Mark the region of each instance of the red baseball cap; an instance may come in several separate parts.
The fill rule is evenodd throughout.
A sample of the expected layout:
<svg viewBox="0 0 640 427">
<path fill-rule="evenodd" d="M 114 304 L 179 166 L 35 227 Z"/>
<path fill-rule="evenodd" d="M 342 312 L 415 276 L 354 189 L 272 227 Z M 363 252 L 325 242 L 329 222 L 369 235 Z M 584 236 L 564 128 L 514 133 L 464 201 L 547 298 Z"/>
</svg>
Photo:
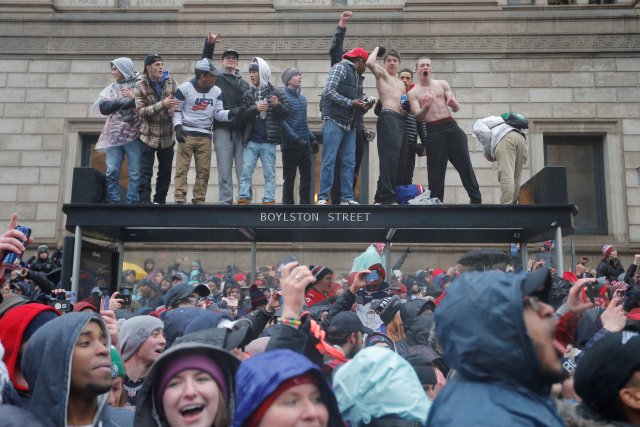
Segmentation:
<svg viewBox="0 0 640 427">
<path fill-rule="evenodd" d="M 368 54 L 366 50 L 362 48 L 355 48 L 343 54 L 343 59 L 346 58 L 356 58 L 360 57 L 366 61 L 368 58 Z"/>
</svg>

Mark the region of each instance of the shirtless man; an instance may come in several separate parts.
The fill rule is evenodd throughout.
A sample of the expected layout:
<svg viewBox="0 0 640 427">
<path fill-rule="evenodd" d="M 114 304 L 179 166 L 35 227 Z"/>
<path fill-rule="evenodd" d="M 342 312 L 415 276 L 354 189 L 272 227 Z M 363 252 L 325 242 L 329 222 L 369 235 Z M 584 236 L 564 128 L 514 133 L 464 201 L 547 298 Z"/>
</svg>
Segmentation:
<svg viewBox="0 0 640 427">
<path fill-rule="evenodd" d="M 404 111 L 401 106 L 401 96 L 406 94 L 406 84 L 396 77 L 400 58 L 395 50 L 390 50 L 383 58 L 384 68 L 376 62 L 376 57 L 380 48 L 376 47 L 370 54 L 366 63 L 367 67 L 376 78 L 376 85 L 382 107 L 377 119 L 377 147 L 379 159 L 380 170 L 375 197 L 375 204 L 396 204 L 395 189 L 403 172 L 401 168 L 405 167 L 407 151 L 404 118 Z"/>
<path fill-rule="evenodd" d="M 447 81 L 432 79 L 432 66 L 430 58 L 424 56 L 417 59 L 416 67 L 416 78 L 415 87 L 409 92 L 408 97 L 417 121 L 427 122 L 427 134 L 426 143 L 428 178 L 431 197 L 436 197 L 442 201 L 444 200 L 444 186 L 447 163 L 449 160 L 458 172 L 472 204 L 481 204 L 481 196 L 476 178 L 469 155 L 466 135 L 451 116 L 450 110 L 456 112 L 460 110 L 460 105 L 456 99 Z"/>
</svg>

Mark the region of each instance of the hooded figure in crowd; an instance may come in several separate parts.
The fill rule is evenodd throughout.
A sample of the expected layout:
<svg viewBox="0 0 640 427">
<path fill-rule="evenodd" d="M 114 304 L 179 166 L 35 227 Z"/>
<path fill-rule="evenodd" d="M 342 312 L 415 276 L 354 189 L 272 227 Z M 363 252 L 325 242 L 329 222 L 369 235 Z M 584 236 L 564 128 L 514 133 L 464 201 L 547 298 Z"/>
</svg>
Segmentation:
<svg viewBox="0 0 640 427">
<path fill-rule="evenodd" d="M 544 302 L 549 292 L 551 277 L 548 269 L 542 269 L 532 273 L 505 273 L 494 271 L 465 273 L 451 285 L 435 313 L 437 339 L 443 349 L 445 360 L 458 373 L 441 391 L 435 401 L 428 420 L 428 425 L 441 426 L 563 426 L 563 422 L 549 398 L 550 385 L 565 378 L 558 353 L 553 343 L 554 322 L 552 318 L 553 308 Z"/>
<path fill-rule="evenodd" d="M 71 425 L 110 427 L 127 427 L 132 425 L 132 412 L 124 409 L 113 409 L 106 403 L 111 384 L 110 339 L 105 321 L 96 313 L 86 311 L 78 313 L 70 313 L 52 320 L 40 328 L 31 338 L 25 349 L 23 360 L 23 371 L 31 392 L 31 398 L 27 407 L 46 427 L 64 427 Z"/>
<path fill-rule="evenodd" d="M 240 364 L 239 360 L 229 353 L 219 348 L 200 343 L 186 342 L 174 346 L 163 354 L 152 367 L 141 391 L 135 414 L 135 425 L 149 427 L 175 427 L 194 423 L 203 426 L 230 427 L 235 405 L 235 387 L 234 376 Z"/>
<path fill-rule="evenodd" d="M 344 427 L 334 394 L 324 380 L 320 369 L 308 359 L 290 350 L 273 350 L 259 354 L 248 359 L 241 364 L 236 376 L 237 392 L 237 405 L 232 427 L 293 427 L 301 423 L 313 423 L 322 427 Z M 289 403 L 295 400 L 295 404 Z"/>
<path fill-rule="evenodd" d="M 431 405 L 413 367 L 403 358 L 389 349 L 378 347 L 370 347 L 362 350 L 350 361 L 337 370 L 334 377 L 334 387 L 336 396 L 343 418 L 353 427 L 365 425 L 373 426 L 404 427 L 419 427 L 424 425 Z"/>
</svg>

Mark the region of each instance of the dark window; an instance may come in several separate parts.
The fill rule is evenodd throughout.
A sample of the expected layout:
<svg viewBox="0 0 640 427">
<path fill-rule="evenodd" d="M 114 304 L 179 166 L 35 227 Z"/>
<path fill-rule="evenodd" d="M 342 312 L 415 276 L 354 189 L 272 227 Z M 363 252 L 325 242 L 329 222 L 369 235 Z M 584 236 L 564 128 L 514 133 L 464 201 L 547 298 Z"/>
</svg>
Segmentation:
<svg viewBox="0 0 640 427">
<path fill-rule="evenodd" d="M 576 234 L 608 234 L 606 210 L 606 195 L 604 181 L 604 171 L 603 152 L 604 134 L 544 134 L 544 146 L 545 166 L 565 166 L 567 173 L 568 197 L 569 203 L 574 204 L 578 207 L 579 213 L 574 220 Z"/>
<path fill-rule="evenodd" d="M 103 151 L 96 151 L 95 147 L 100 134 L 88 133 L 81 135 L 82 150 L 81 151 L 81 167 L 91 167 L 97 170 L 103 174 L 106 174 L 106 153 Z M 122 162 L 120 178 L 120 187 L 127 188 L 128 183 L 127 166 L 127 158 L 125 155 Z"/>
</svg>

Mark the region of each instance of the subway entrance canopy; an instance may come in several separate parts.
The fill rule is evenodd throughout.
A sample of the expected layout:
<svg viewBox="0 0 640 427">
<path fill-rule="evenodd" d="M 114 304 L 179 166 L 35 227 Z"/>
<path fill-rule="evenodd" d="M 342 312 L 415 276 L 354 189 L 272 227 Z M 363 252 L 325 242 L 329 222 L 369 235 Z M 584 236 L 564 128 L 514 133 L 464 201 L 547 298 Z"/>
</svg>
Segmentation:
<svg viewBox="0 0 640 427">
<path fill-rule="evenodd" d="M 79 262 L 83 236 L 118 243 L 121 266 L 126 242 L 176 242 L 189 243 L 250 242 L 252 246 L 252 271 L 256 271 L 255 259 L 256 243 L 278 242 L 425 243 L 526 243 L 556 239 L 556 247 L 562 247 L 562 237 L 574 233 L 573 216 L 578 212 L 573 205 L 450 205 L 416 206 L 407 205 L 385 206 L 366 205 L 356 206 L 294 206 L 276 205 L 272 206 L 254 205 L 243 206 L 211 205 L 121 205 L 89 203 L 78 203 L 63 205 L 63 211 L 67 216 L 66 229 L 75 235 L 72 289 L 77 290 L 80 269 Z M 557 265 L 562 267 L 562 251 L 557 251 Z M 525 265 L 527 258 L 526 245 L 522 245 L 522 254 Z"/>
</svg>

